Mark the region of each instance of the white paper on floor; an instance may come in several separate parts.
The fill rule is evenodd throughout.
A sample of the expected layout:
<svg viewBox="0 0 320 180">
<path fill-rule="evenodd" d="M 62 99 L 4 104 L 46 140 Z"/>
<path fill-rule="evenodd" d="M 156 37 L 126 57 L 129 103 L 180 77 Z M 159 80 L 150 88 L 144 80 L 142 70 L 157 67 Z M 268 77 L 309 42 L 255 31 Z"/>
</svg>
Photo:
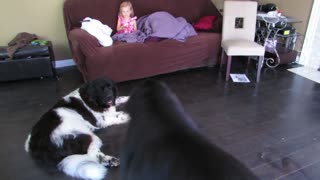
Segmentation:
<svg viewBox="0 0 320 180">
<path fill-rule="evenodd" d="M 246 83 L 250 83 L 250 81 L 245 74 L 230 74 L 231 78 L 232 78 L 233 82 Z"/>
</svg>

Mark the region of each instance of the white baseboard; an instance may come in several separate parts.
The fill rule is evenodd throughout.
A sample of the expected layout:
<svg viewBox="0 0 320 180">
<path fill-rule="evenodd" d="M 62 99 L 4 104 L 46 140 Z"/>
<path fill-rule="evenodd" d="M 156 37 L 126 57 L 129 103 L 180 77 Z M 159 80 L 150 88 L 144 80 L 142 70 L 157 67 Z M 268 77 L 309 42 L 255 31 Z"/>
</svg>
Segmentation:
<svg viewBox="0 0 320 180">
<path fill-rule="evenodd" d="M 64 59 L 66 60 L 61 60 L 55 61 L 55 67 L 56 69 L 59 68 L 71 66 L 75 66 L 75 63 L 73 59 Z"/>
</svg>

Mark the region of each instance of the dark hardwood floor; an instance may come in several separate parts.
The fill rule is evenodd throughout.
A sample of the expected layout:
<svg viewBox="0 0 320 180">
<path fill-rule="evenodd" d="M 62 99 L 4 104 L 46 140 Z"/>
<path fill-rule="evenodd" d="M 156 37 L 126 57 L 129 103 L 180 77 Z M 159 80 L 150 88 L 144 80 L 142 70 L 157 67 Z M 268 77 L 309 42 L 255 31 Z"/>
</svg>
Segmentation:
<svg viewBox="0 0 320 180">
<path fill-rule="evenodd" d="M 259 84 L 253 82 L 248 84 L 230 83 L 224 83 L 224 72 L 220 73 L 216 68 L 204 68 L 185 71 L 154 77 L 166 82 L 181 100 L 186 110 L 194 119 L 206 135 L 216 144 L 233 155 L 248 166 L 263 180 L 277 179 L 282 180 L 320 180 L 320 85 L 314 82 L 287 71 L 287 65 L 273 69 L 263 69 L 261 80 Z M 39 79 L 0 83 L 0 138 L 1 142 L 0 157 L 0 179 L 57 179 L 61 180 L 70 178 L 54 170 L 35 163 L 24 151 L 24 143 L 28 133 L 33 125 L 45 111 L 49 108 L 60 98 L 73 90 L 83 83 L 80 75 L 75 68 L 59 69 L 60 80 L 46 79 Z M 119 156 L 122 142 L 126 129 L 126 125 L 119 125 L 102 130 L 97 133 L 104 142 L 103 151 L 110 155 Z M 133 88 L 143 80 L 118 83 L 119 95 L 128 95 Z M 111 169 L 106 179 L 119 180 L 119 169 Z M 240 71 L 244 68 L 242 64 L 235 64 L 231 72 Z M 256 80 L 252 69 L 249 75 L 251 81 Z"/>
</svg>

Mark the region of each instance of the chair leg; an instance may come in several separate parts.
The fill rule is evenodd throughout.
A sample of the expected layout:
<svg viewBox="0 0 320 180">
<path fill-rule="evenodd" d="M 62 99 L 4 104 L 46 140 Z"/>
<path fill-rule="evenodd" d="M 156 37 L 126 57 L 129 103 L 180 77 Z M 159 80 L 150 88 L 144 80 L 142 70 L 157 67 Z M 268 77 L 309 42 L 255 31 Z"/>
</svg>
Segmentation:
<svg viewBox="0 0 320 180">
<path fill-rule="evenodd" d="M 259 82 L 260 80 L 261 69 L 263 65 L 264 57 L 265 56 L 261 56 L 260 55 L 259 60 L 257 71 L 257 77 L 256 82 Z"/>
<path fill-rule="evenodd" d="M 247 68 L 251 67 L 250 66 L 251 60 L 251 56 L 248 56 L 247 63 Z"/>
<path fill-rule="evenodd" d="M 232 60 L 232 56 L 228 56 L 227 67 L 226 78 L 226 82 L 228 82 L 229 78 L 230 71 Z"/>
<path fill-rule="evenodd" d="M 249 55 L 247 61 L 246 73 L 247 73 L 248 75 L 250 66 L 251 58 Z"/>
<path fill-rule="evenodd" d="M 220 70 L 223 66 L 224 62 L 224 50 L 222 49 L 220 63 Z"/>
</svg>

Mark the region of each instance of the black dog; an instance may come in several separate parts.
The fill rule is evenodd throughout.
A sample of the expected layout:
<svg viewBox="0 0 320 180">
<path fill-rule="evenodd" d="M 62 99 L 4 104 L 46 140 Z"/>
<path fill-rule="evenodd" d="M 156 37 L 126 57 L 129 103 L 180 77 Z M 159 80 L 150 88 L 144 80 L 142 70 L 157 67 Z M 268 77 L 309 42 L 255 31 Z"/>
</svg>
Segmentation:
<svg viewBox="0 0 320 180">
<path fill-rule="evenodd" d="M 127 122 L 129 117 L 124 112 L 116 112 L 115 108 L 116 94 L 116 88 L 112 81 L 105 78 L 101 78 L 87 83 L 82 86 L 62 99 L 53 107 L 46 112 L 34 126 L 26 142 L 25 147 L 26 151 L 34 158 L 47 164 L 58 165 L 59 170 L 73 177 L 85 179 L 102 179 L 106 173 L 106 167 L 119 166 L 119 159 L 106 155 L 99 150 L 102 145 L 102 141 L 94 134 L 95 130 L 116 124 Z"/>
<path fill-rule="evenodd" d="M 176 96 L 164 84 L 154 81 L 146 81 L 143 85 L 135 89 L 131 95 L 126 107 L 131 119 L 129 123 L 129 127 L 120 160 L 121 162 L 121 180 L 220 180 L 254 180 L 258 178 L 247 168 L 232 156 L 211 143 L 202 135 L 191 117 L 186 114 L 182 106 Z"/>
</svg>

